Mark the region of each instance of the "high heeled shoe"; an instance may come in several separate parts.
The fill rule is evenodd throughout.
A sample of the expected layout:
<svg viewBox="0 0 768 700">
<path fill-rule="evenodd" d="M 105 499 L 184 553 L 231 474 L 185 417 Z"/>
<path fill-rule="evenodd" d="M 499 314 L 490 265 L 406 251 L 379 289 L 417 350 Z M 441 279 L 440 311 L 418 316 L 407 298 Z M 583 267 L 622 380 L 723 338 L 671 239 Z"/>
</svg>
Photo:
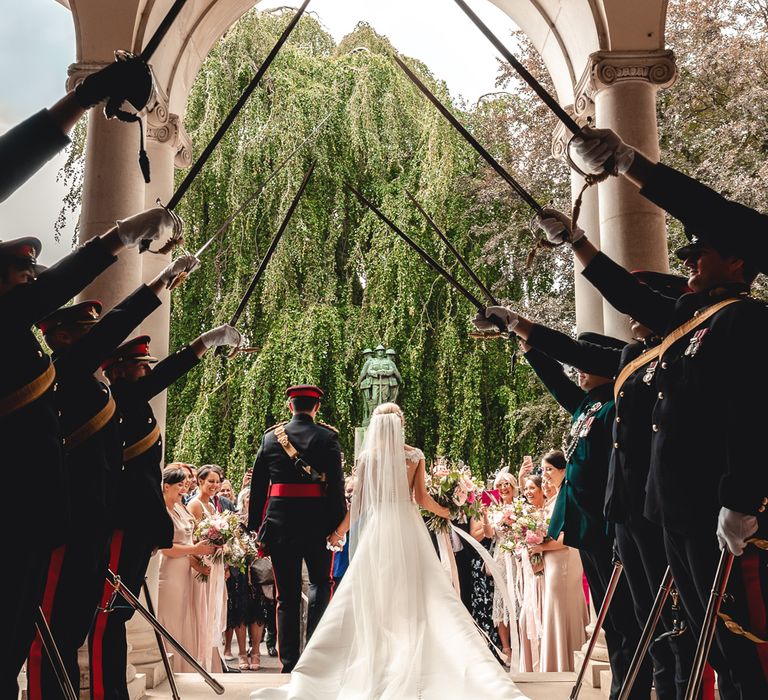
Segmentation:
<svg viewBox="0 0 768 700">
<path fill-rule="evenodd" d="M 258 671 L 260 668 L 260 652 L 257 646 L 254 646 L 251 650 L 249 658 L 249 670 L 254 671 Z"/>
<path fill-rule="evenodd" d="M 247 671 L 251 669 L 248 655 L 240 654 L 238 657 L 238 669 L 241 671 Z"/>
</svg>

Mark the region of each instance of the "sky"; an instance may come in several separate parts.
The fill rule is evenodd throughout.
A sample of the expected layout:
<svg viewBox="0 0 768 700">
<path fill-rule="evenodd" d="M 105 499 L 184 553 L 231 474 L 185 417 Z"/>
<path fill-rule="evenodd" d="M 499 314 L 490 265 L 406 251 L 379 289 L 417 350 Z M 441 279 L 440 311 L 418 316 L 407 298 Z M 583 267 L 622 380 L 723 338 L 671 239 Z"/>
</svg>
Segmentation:
<svg viewBox="0 0 768 700">
<path fill-rule="evenodd" d="M 473 104 L 482 95 L 494 91 L 498 63 L 495 50 L 452 0 L 312 0 L 308 8 L 337 41 L 354 29 L 358 22 L 366 21 L 379 33 L 387 36 L 400 52 L 419 59 L 428 65 L 438 79 L 445 80 L 454 96 Z M 0 97 L 0 133 L 42 108 L 52 104 L 63 95 L 67 68 L 75 59 L 74 32 L 70 12 L 54 0 L 14 0 L 3 7 L 3 21 L 0 25 L 0 71 L 5 87 Z M 68 252 L 72 231 L 63 233 L 60 245 L 54 242 L 52 229 L 66 191 L 55 177 L 66 158 L 62 152 L 0 205 L 0 240 L 26 235 L 37 235 L 45 246 L 40 261 L 50 264 Z M 516 27 L 506 15 L 488 0 L 469 0 L 470 5 L 498 36 L 505 38 Z M 300 3 L 293 0 L 262 0 L 259 9 L 287 6 L 297 7 Z"/>
</svg>

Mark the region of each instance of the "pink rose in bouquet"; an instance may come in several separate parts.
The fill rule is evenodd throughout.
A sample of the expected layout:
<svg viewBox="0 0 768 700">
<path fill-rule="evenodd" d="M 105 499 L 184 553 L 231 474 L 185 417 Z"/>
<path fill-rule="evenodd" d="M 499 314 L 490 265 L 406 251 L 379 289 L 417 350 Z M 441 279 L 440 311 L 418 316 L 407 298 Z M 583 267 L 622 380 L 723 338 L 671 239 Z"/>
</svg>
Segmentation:
<svg viewBox="0 0 768 700">
<path fill-rule="evenodd" d="M 451 519 L 466 523 L 471 517 L 480 517 L 480 497 L 483 487 L 482 483 L 472 475 L 470 467 L 461 461 L 454 463 L 449 462 L 444 458 L 439 458 L 437 464 L 430 474 L 426 474 L 426 484 L 428 492 L 439 504 L 448 508 L 451 513 Z M 435 532 L 446 531 L 449 526 L 448 521 L 430 512 L 422 511 L 428 527 Z"/>
</svg>

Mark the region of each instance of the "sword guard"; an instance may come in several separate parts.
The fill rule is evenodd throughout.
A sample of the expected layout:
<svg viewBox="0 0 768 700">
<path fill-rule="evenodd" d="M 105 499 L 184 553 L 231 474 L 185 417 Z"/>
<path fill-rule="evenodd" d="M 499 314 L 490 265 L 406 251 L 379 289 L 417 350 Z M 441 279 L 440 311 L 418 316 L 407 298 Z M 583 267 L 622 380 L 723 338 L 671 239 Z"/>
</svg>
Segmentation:
<svg viewBox="0 0 768 700">
<path fill-rule="evenodd" d="M 139 254 L 148 251 L 153 254 L 163 255 L 169 253 L 176 247 L 184 243 L 183 230 L 183 221 L 173 210 L 168 208 L 159 198 L 156 198 L 156 205 L 166 210 L 172 218 L 174 222 L 172 234 L 166 243 L 161 246 L 158 250 L 151 250 L 150 247 L 152 241 L 147 239 L 142 240 L 139 245 Z"/>
</svg>

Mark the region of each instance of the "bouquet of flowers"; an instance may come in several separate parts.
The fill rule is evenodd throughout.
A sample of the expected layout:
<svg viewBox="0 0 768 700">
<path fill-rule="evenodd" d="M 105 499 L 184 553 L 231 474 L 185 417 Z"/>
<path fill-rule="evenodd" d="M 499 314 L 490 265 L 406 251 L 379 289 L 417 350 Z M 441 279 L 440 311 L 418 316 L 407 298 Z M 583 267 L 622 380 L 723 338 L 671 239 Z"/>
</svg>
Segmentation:
<svg viewBox="0 0 768 700">
<path fill-rule="evenodd" d="M 462 523 L 467 523 L 471 517 L 480 517 L 481 496 L 484 484 L 472 475 L 470 467 L 462 461 L 453 463 L 443 458 L 439 458 L 432 472 L 426 475 L 426 484 L 428 493 L 441 505 L 447 507 L 451 513 L 451 520 L 457 520 Z M 421 511 L 429 529 L 435 532 L 447 531 L 449 527 L 449 522 L 443 518 L 427 511 Z"/>
<path fill-rule="evenodd" d="M 545 515 L 544 510 L 530 504 L 523 498 L 515 498 L 511 504 L 501 505 L 489 511 L 489 518 L 496 529 L 502 549 L 512 552 L 520 559 L 523 550 L 528 550 L 532 570 L 538 575 L 543 575 L 543 557 L 541 553 L 531 554 L 530 550 L 533 546 L 543 543 L 547 535 L 550 520 Z"/>
<path fill-rule="evenodd" d="M 243 527 L 238 514 L 234 512 L 228 511 L 205 516 L 196 526 L 194 534 L 195 541 L 204 541 L 216 547 L 216 551 L 208 557 L 201 557 L 201 563 L 208 565 L 220 562 L 227 566 L 238 568 L 241 572 L 245 571 L 250 562 L 257 558 L 257 547 L 251 534 Z M 206 581 L 208 576 L 199 572 L 195 577 L 202 581 Z"/>
</svg>

